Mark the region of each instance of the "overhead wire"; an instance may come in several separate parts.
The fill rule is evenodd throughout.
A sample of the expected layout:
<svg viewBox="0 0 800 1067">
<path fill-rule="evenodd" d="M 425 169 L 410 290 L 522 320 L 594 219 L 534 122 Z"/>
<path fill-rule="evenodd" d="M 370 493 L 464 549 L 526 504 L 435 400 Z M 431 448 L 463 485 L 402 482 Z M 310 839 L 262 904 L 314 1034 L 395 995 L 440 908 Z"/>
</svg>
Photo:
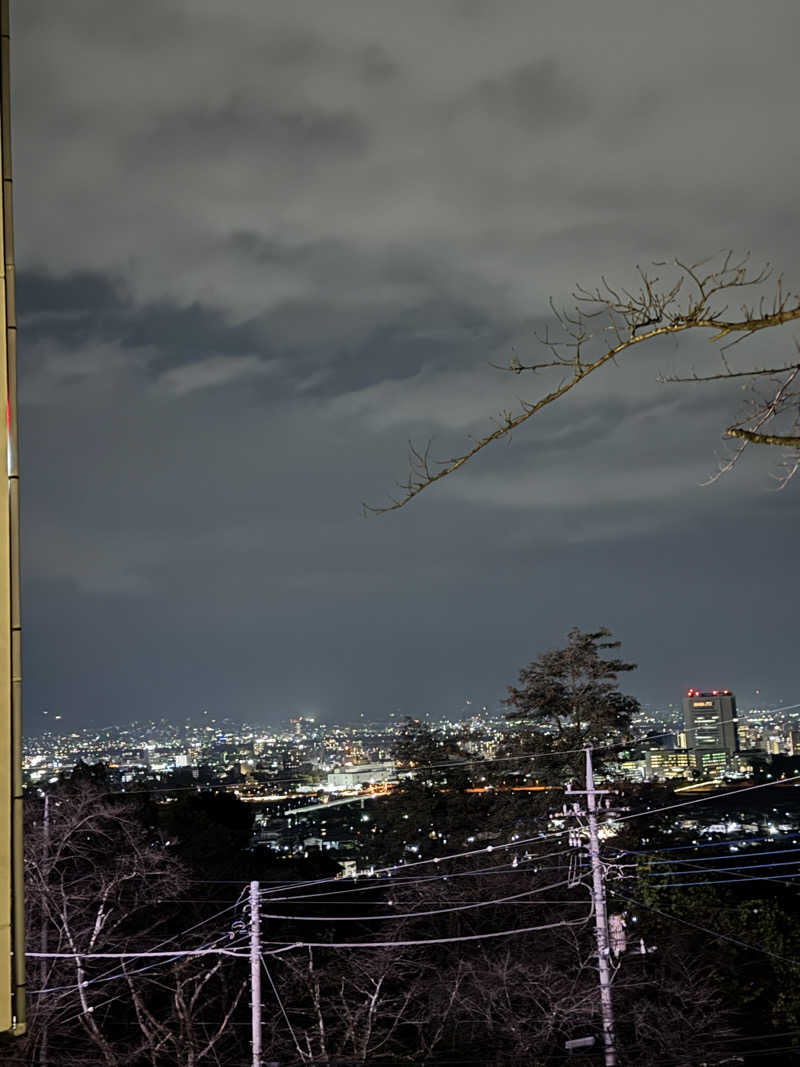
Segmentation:
<svg viewBox="0 0 800 1067">
<path fill-rule="evenodd" d="M 406 885 L 419 884 L 437 881 L 447 881 L 458 878 L 480 876 L 486 874 L 500 874 L 515 871 L 530 873 L 530 868 L 508 864 L 499 864 L 466 871 L 459 871 L 430 875 L 392 878 L 390 873 L 385 879 L 379 879 L 368 884 L 357 886 L 345 886 L 323 893 L 295 894 L 285 897 L 272 896 L 269 890 L 261 893 L 262 899 L 269 901 L 315 900 L 329 896 L 337 896 L 344 893 L 350 893 L 374 891 L 380 887 L 387 887 L 391 885 Z M 538 856 L 530 856 L 521 863 L 534 863 L 540 860 L 573 853 L 572 847 Z M 403 871 L 413 864 L 400 864 L 393 868 L 384 868 L 383 872 L 395 870 Z M 335 877 L 331 879 L 324 879 L 312 884 L 323 884 L 327 882 L 342 883 L 344 879 Z M 453 857 L 445 856 L 438 862 L 444 862 Z"/>
<path fill-rule="evenodd" d="M 611 820 L 606 820 L 606 824 L 610 822 L 623 822 L 646 815 L 652 815 L 674 810 L 681 808 L 712 801 L 770 787 L 787 785 L 793 782 L 800 781 L 800 774 L 780 779 L 775 779 L 770 781 L 724 791 L 717 791 L 707 796 L 692 798 L 688 800 L 621 816 Z"/>
<path fill-rule="evenodd" d="M 33 958 L 64 959 L 132 959 L 160 957 L 167 958 L 178 958 L 194 956 L 219 955 L 228 955 L 243 958 L 250 958 L 245 955 L 229 950 L 216 948 L 206 949 L 201 948 L 192 950 L 154 951 L 100 952 L 85 953 L 75 952 L 26 952 L 26 956 Z"/>
<path fill-rule="evenodd" d="M 244 890 L 238 900 L 220 911 L 188 928 L 180 933 L 163 940 L 153 949 L 147 952 L 137 951 L 118 953 L 38 953 L 30 950 L 26 955 L 31 958 L 72 959 L 137 959 L 157 957 L 160 962 L 141 969 L 141 972 L 166 963 L 173 962 L 177 959 L 187 956 L 194 955 L 223 954 L 233 956 L 243 955 L 228 949 L 221 949 L 210 947 L 202 947 L 191 950 L 183 950 L 157 951 L 160 947 L 179 938 L 236 908 L 241 902 Z M 554 836 L 561 836 L 561 832 L 554 835 L 547 834 L 528 839 L 517 839 L 513 841 L 499 845 L 491 845 L 452 856 L 443 859 L 462 858 L 469 855 L 475 855 L 494 851 L 495 848 L 499 849 L 520 846 Z M 439 858 L 406 864 L 400 864 L 381 869 L 380 873 L 385 873 L 390 875 L 393 870 L 405 870 L 410 867 L 429 862 L 440 862 Z M 99 984 L 100 982 L 112 980 L 119 977 L 124 977 L 124 973 L 114 974 L 108 971 L 103 974 L 86 982 L 92 984 Z M 527 891 L 523 894 L 514 895 L 521 897 L 545 891 L 545 888 L 553 888 L 565 883 L 554 883 L 553 885 L 534 891 Z M 455 872 L 449 875 L 438 875 L 433 878 L 447 878 L 462 875 L 471 875 L 476 872 Z M 571 849 L 566 849 L 553 853 L 548 853 L 541 857 L 534 857 L 538 859 L 565 854 Z M 524 932 L 528 930 L 539 929 L 539 926 L 510 932 Z M 396 914 L 390 914 L 384 918 L 399 918 Z M 209 944 L 214 945 L 226 938 L 220 938 Z M 452 909 L 440 909 L 438 913 L 450 911 Z M 465 905 L 468 907 L 483 906 L 482 902 L 478 905 Z M 329 882 L 336 879 L 323 879 L 322 882 Z M 46 991 L 57 991 L 56 986 Z M 503 936 L 496 933 L 488 936 Z M 311 884 L 318 884 L 318 880 L 314 880 Z M 459 911 L 466 906 L 460 904 Z M 282 915 L 275 918 L 287 918 Z M 77 988 L 71 985 L 65 988 Z M 432 880 L 429 875 L 426 881 Z M 288 944 L 284 947 L 295 947 Z M 400 883 L 407 880 L 399 879 Z M 36 992 L 45 992 L 44 989 Z M 571 921 L 566 925 L 572 925 Z M 493 870 L 493 867 L 486 870 Z"/>
<path fill-rule="evenodd" d="M 798 865 L 798 860 L 794 859 L 789 861 L 775 862 L 760 864 L 756 863 L 739 866 L 717 867 L 706 867 L 701 869 L 710 873 L 729 873 L 740 871 L 748 871 L 772 869 L 773 868 Z M 680 871 L 644 871 L 651 877 L 666 878 L 683 875 L 686 872 Z M 682 861 L 673 861 L 679 863 Z"/>
<path fill-rule="evenodd" d="M 168 937 L 157 943 L 152 950 L 158 950 L 174 941 L 179 939 L 183 940 L 189 934 L 203 926 L 220 918 L 239 906 L 246 891 L 244 887 L 235 902 L 229 905 L 205 919 L 201 920 L 176 934 Z M 103 978 L 103 975 L 97 977 Z"/>
<path fill-rule="evenodd" d="M 731 1037 L 729 1038 L 713 1038 L 708 1046 L 704 1046 L 702 1063 L 708 1067 L 713 1064 L 721 1067 L 739 1062 L 755 1057 L 768 1057 L 788 1051 L 800 1053 L 800 1048 L 797 1044 L 773 1046 L 762 1048 L 718 1048 L 718 1042 L 740 1040 L 744 1042 L 751 1039 L 744 1037 Z M 685 1052 L 654 1056 L 651 1051 L 647 1059 L 647 1067 L 689 1067 Z M 598 1049 L 593 1051 L 596 1056 L 602 1056 L 602 1049 Z M 724 1059 L 711 1059 L 721 1055 Z"/>
<path fill-rule="evenodd" d="M 621 893 L 612 886 L 607 891 L 635 906 L 658 914 L 665 918 L 670 919 L 719 939 L 727 941 L 752 951 L 758 952 L 771 957 L 795 967 L 800 967 L 800 960 L 783 956 L 768 949 L 742 941 L 736 938 L 667 912 Z"/>
<path fill-rule="evenodd" d="M 308 900 L 317 900 L 349 894 L 373 892 L 396 885 L 409 886 L 438 881 L 449 881 L 459 878 L 508 873 L 531 873 L 528 869 L 520 865 L 515 868 L 510 863 L 487 867 L 482 867 L 467 871 L 457 871 L 444 874 L 427 875 L 416 877 L 403 877 L 379 879 L 362 885 L 344 885 L 339 889 L 333 889 L 318 893 L 294 894 L 290 896 L 268 896 L 262 893 L 262 899 L 272 902 L 278 902 Z M 341 903 L 353 903 L 348 900 Z M 340 879 L 340 884 L 345 879 Z"/>
<path fill-rule="evenodd" d="M 91 1006 L 89 1012 L 85 1009 L 63 1021 L 62 1025 L 66 1026 L 87 1014 L 94 1014 L 95 1009 L 105 1007 L 121 999 L 121 994 L 118 994 L 95 1006 Z"/>
<path fill-rule="evenodd" d="M 682 851 L 693 849 L 719 847 L 726 844 L 748 844 L 752 842 L 776 841 L 781 837 L 788 837 L 796 840 L 799 836 L 797 831 L 789 831 L 789 832 L 752 837 L 746 836 L 706 842 L 694 842 L 687 844 L 668 846 L 651 850 L 647 852 L 639 850 L 624 849 L 612 845 L 606 846 L 614 849 L 622 854 L 645 855 L 661 854 L 672 851 Z"/>
<path fill-rule="evenodd" d="M 667 861 L 656 860 L 657 863 L 668 862 L 689 868 L 691 872 L 698 871 L 704 874 L 711 873 L 715 873 L 715 869 L 704 866 L 704 863 L 714 859 L 714 857 L 696 857 L 693 859 L 675 857 Z M 737 869 L 729 867 L 719 869 L 716 873 L 723 873 L 729 870 L 731 875 L 729 882 L 754 880 L 749 878 L 745 875 L 737 873 Z M 630 850 L 626 850 L 626 854 L 633 854 L 647 857 L 652 855 L 657 856 L 662 854 L 657 851 L 651 852 L 640 850 L 633 852 Z M 779 883 L 782 878 L 787 885 L 787 880 L 795 876 L 787 875 L 775 876 L 770 879 Z M 757 864 L 749 864 L 739 869 L 744 870 L 748 870 L 759 869 L 761 865 Z M 740 858 L 746 858 L 745 856 L 739 857 L 732 857 L 729 852 L 721 858 L 726 859 L 731 858 L 734 862 Z M 640 868 L 638 873 L 645 873 L 657 877 L 661 876 L 663 872 L 642 872 Z M 612 858 L 606 857 L 606 862 L 616 864 L 616 861 Z M 764 869 L 774 866 L 778 866 L 778 864 L 763 865 Z M 786 851 L 797 851 L 793 849 L 788 850 L 777 850 L 777 852 Z M 677 875 L 690 872 L 673 872 Z M 686 883 L 687 885 L 696 883 Z M 757 853 L 752 854 L 756 857 Z M 693 846 L 685 846 L 688 848 Z"/>
<path fill-rule="evenodd" d="M 708 885 L 737 885 L 749 882 L 766 882 L 784 885 L 786 880 L 800 877 L 800 873 L 789 875 L 785 874 L 772 876 L 767 875 L 750 877 L 746 876 L 736 878 L 703 880 L 673 883 L 659 883 L 659 888 L 673 888 Z"/>
<path fill-rule="evenodd" d="M 28 995 L 40 995 L 63 991 L 75 991 L 79 986 L 86 987 L 115 980 L 122 977 L 144 972 L 153 968 L 166 965 L 180 958 L 183 954 L 179 953 L 168 957 L 135 971 L 121 972 L 113 974 L 105 973 L 96 977 L 59 986 L 46 987 L 27 991 Z M 231 944 L 230 936 L 226 934 L 198 948 L 205 950 L 209 949 L 226 939 Z M 95 958 L 88 954 L 66 954 L 70 958 L 78 958 L 82 959 Z M 33 955 L 27 952 L 26 955 Z"/>
<path fill-rule="evenodd" d="M 552 923 L 478 934 L 426 939 L 407 939 L 384 941 L 356 942 L 316 942 L 302 941 L 286 942 L 268 941 L 264 943 L 280 946 L 279 951 L 284 951 L 296 948 L 313 948 L 346 949 L 362 948 L 371 949 L 387 947 L 396 948 L 426 945 L 443 944 L 482 940 L 565 927 L 585 925 L 591 917 L 591 910 L 588 915 L 577 920 L 563 920 Z M 276 953 L 271 951 L 264 954 L 271 955 Z"/>
<path fill-rule="evenodd" d="M 696 864 L 715 862 L 721 860 L 729 859 L 735 862 L 751 857 L 755 859 L 763 856 L 778 855 L 800 852 L 800 847 L 794 848 L 770 850 L 755 850 L 749 853 L 731 852 L 706 856 L 700 856 L 687 861 Z M 650 866 L 681 863 L 685 861 L 685 857 L 671 857 L 667 859 L 651 861 Z M 647 857 L 654 855 L 660 855 L 660 852 L 630 851 L 626 854 Z M 766 864 L 770 866 L 775 864 Z"/>
<path fill-rule="evenodd" d="M 468 850 L 439 857 L 433 857 L 412 862 L 393 865 L 377 869 L 371 872 L 373 876 L 384 874 L 391 876 L 392 871 L 402 870 L 404 871 L 410 868 L 432 863 L 441 863 L 487 853 L 497 850 L 518 847 L 528 844 L 562 836 L 569 831 L 563 830 L 538 835 L 528 838 L 521 838 L 496 845 L 492 844 L 476 849 Z M 763 788 L 774 785 L 787 784 L 800 779 L 800 775 L 744 787 L 740 789 L 729 790 L 724 793 L 703 797 L 694 797 L 684 801 L 654 809 L 647 809 L 611 819 L 604 820 L 603 825 L 622 822 L 646 815 L 651 815 L 686 807 L 728 796 Z M 577 753 L 583 751 L 583 748 L 571 750 L 563 750 L 559 752 L 543 753 L 533 753 L 515 756 L 489 757 L 479 760 L 461 761 L 462 764 L 475 764 L 487 762 L 495 762 L 514 758 L 551 757 Z M 317 879 L 282 883 L 282 888 L 286 891 L 298 888 L 304 888 L 338 881 L 336 877 Z M 202 921 L 189 929 L 194 929 L 209 922 L 237 906 L 238 902 L 211 917 Z M 262 896 L 266 897 L 269 893 L 275 893 L 280 891 L 276 888 L 262 891 Z M 604 746 L 599 745 L 600 749 L 619 748 L 619 744 Z M 160 943 L 165 944 L 183 935 L 175 935 Z M 455 766 L 457 761 L 449 761 L 443 766 Z M 689 866 L 690 861 L 681 860 L 675 861 Z M 76 954 L 63 954 L 64 958 L 73 958 Z M 28 953 L 28 955 L 35 958 L 42 954 Z M 142 954 L 122 954 L 126 956 L 138 956 Z M 456 875 L 443 875 L 434 877 L 452 877 Z M 652 734 L 651 737 L 643 740 L 654 740 Z M 122 791 L 129 794 L 134 791 Z M 626 743 L 632 745 L 636 741 Z M 203 950 L 193 950 L 194 953 Z M 713 869 L 705 869 L 713 872 Z"/>
<path fill-rule="evenodd" d="M 435 882 L 451 882 L 458 878 L 474 873 L 479 879 L 494 874 L 505 875 L 519 873 L 530 875 L 552 871 L 564 871 L 565 863 L 531 868 L 516 868 L 504 867 L 494 871 L 489 869 L 473 872 L 457 872 L 453 874 L 434 876 L 424 879 L 398 879 L 369 888 L 400 891 L 401 887 L 415 886 Z M 325 907 L 330 903 L 338 903 L 354 906 L 356 902 L 352 900 L 339 900 L 329 901 L 328 897 L 340 895 L 327 892 L 316 894 L 305 894 L 296 896 L 276 897 L 272 896 L 261 898 L 266 905 L 281 904 L 288 905 L 299 901 L 312 902 L 321 901 Z M 386 902 L 379 899 L 367 903 L 378 904 Z"/>
<path fill-rule="evenodd" d="M 800 780 L 800 775 L 730 790 L 710 796 L 693 798 L 673 804 L 604 820 L 600 826 L 622 822 L 647 815 L 652 815 L 717 799 L 753 790 Z M 371 873 L 376 875 L 394 870 L 435 862 L 437 863 L 492 851 L 496 848 L 501 849 L 563 836 L 568 830 L 562 830 L 497 845 L 490 845 L 483 848 L 400 864 L 377 869 Z M 335 877 L 291 882 L 285 888 L 301 888 L 339 880 Z M 550 757 L 581 752 L 584 747 L 558 752 L 527 754 L 531 756 Z M 466 763 L 490 762 L 511 758 L 509 757 L 487 757 L 480 760 L 462 761 Z M 622 747 L 619 743 L 599 746 L 594 750 L 598 751 Z M 624 744 L 639 743 L 635 740 Z M 449 763 L 443 766 L 453 765 Z M 650 740 L 654 739 L 651 735 Z"/>
<path fill-rule="evenodd" d="M 440 864 L 448 863 L 454 860 L 500 851 L 511 848 L 520 848 L 526 844 L 539 843 L 561 837 L 570 832 L 567 828 L 559 831 L 542 833 L 528 838 L 519 838 L 498 844 L 491 844 L 475 849 L 386 866 L 372 869 L 370 873 L 371 877 L 399 870 L 406 870 L 433 863 Z M 286 890 L 333 883 L 341 880 L 339 876 L 327 876 L 322 878 L 300 881 L 285 887 Z M 264 890 L 265 894 L 272 892 L 272 890 Z"/>
<path fill-rule="evenodd" d="M 279 1007 L 290 1033 L 296 1049 L 301 1058 L 301 1062 L 305 1062 L 302 1051 L 295 1032 L 277 988 L 268 967 L 263 952 L 260 956 L 261 963 L 271 986 Z"/>
<path fill-rule="evenodd" d="M 541 888 L 523 891 L 519 893 L 500 898 L 474 903 L 462 903 L 445 908 L 396 914 L 393 913 L 367 916 L 337 916 L 333 921 L 338 922 L 354 922 L 387 921 L 411 918 L 420 918 L 453 913 L 473 909 L 503 904 L 529 897 L 548 890 L 562 887 L 569 884 L 569 879 L 564 879 L 558 882 L 551 883 Z M 290 916 L 262 913 L 262 918 L 286 921 L 298 921 L 331 922 L 331 916 Z"/>
</svg>

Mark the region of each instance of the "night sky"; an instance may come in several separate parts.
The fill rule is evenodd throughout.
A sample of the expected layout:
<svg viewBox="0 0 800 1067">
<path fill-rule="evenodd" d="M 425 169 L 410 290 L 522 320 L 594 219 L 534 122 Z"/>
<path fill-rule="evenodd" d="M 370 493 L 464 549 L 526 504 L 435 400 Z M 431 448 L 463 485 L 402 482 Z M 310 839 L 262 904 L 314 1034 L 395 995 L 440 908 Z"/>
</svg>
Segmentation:
<svg viewBox="0 0 800 1067">
<path fill-rule="evenodd" d="M 508 375 L 488 365 L 541 356 L 535 336 L 577 283 L 632 282 L 636 265 L 677 256 L 692 260 L 729 248 L 771 262 L 799 287 L 797 68 L 800 8 L 795 1 L 693 3 L 370 0 L 142 0 L 11 3 L 23 523 L 25 716 L 32 733 L 57 713 L 62 727 L 213 714 L 273 724 L 299 713 L 346 721 L 398 713 L 436 716 L 495 706 L 524 663 L 563 642 L 568 628 L 610 626 L 639 668 L 625 687 L 656 707 L 679 700 L 684 687 L 732 687 L 743 706 L 798 702 L 798 532 L 800 479 L 775 492 L 775 449 L 750 450 L 733 474 L 705 488 L 742 395 L 737 386 L 659 386 L 657 374 L 715 367 L 715 349 L 701 336 L 633 352 L 399 512 L 363 518 L 361 501 L 382 504 L 405 473 L 409 438 L 452 456 L 504 409 L 543 392 L 552 380 Z M 783 327 L 736 349 L 737 360 L 791 361 L 797 330 Z"/>
</svg>

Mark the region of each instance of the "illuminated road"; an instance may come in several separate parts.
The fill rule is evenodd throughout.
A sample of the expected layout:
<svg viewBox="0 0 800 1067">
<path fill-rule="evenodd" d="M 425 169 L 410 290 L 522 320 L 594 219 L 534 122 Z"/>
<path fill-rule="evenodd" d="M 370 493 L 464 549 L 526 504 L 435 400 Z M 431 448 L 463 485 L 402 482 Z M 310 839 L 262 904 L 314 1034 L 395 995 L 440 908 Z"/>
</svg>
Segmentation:
<svg viewBox="0 0 800 1067">
<path fill-rule="evenodd" d="M 285 815 L 293 815 L 324 810 L 332 807 L 349 804 L 361 801 L 363 806 L 363 801 L 381 796 L 387 796 L 385 790 L 380 792 L 364 793 L 340 799 L 323 802 L 286 810 Z"/>
</svg>

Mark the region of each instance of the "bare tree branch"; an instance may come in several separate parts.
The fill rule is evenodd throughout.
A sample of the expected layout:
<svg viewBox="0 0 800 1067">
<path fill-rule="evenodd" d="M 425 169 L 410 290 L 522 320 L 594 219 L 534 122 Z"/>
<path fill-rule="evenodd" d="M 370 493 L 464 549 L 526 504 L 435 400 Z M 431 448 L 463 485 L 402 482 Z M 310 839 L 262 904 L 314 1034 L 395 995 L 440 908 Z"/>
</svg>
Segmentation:
<svg viewBox="0 0 800 1067">
<path fill-rule="evenodd" d="M 725 430 L 726 436 L 744 439 L 749 442 L 777 446 L 783 446 L 800 448 L 800 436 L 763 434 L 736 427 L 731 427 Z"/>
<path fill-rule="evenodd" d="M 774 375 L 799 369 L 800 364 L 790 364 L 777 368 L 755 368 L 737 372 L 725 371 L 718 374 L 703 376 L 693 375 L 686 377 L 658 375 L 657 380 L 659 384 L 694 383 L 698 383 L 738 378 Z"/>
<path fill-rule="evenodd" d="M 752 272 L 747 255 L 736 262 L 729 251 L 714 268 L 713 258 L 688 265 L 677 258 L 671 263 L 655 263 L 654 268 L 666 268 L 678 276 L 666 281 L 637 267 L 640 285 L 635 291 L 613 286 L 603 276 L 601 286 L 591 289 L 576 286 L 574 308 L 560 310 L 550 301 L 562 335 L 554 339 L 548 330 L 537 339 L 550 351 L 551 359 L 526 365 L 515 355 L 504 369 L 515 374 L 556 370 L 564 374 L 557 386 L 533 401 L 522 400 L 518 413 L 502 412 L 499 426 L 484 435 L 461 454 L 439 462 L 430 458 L 430 441 L 423 451 L 409 443 L 409 474 L 397 487 L 402 491 L 383 506 L 364 505 L 364 511 L 380 514 L 401 508 L 429 486 L 454 473 L 492 443 L 508 436 L 518 427 L 566 395 L 591 374 L 623 354 L 654 339 L 694 330 L 713 331 L 709 341 L 721 344 L 724 371 L 717 375 L 665 378 L 660 381 L 693 382 L 760 376 L 797 372 L 800 363 L 772 369 L 756 367 L 734 371 L 726 363 L 725 352 L 740 341 L 759 332 L 800 320 L 800 297 L 784 290 L 780 276 L 770 299 L 763 295 L 754 302 L 741 304 L 736 315 L 730 315 L 724 298 L 768 283 L 773 273 L 769 265 Z M 779 406 L 770 403 L 724 430 L 726 436 L 737 437 L 751 443 L 797 448 L 800 444 L 794 435 L 762 433 L 742 425 L 769 410 L 766 422 L 785 413 L 792 399 L 785 393 Z M 592 342 L 601 346 L 599 354 L 588 351 Z"/>
</svg>

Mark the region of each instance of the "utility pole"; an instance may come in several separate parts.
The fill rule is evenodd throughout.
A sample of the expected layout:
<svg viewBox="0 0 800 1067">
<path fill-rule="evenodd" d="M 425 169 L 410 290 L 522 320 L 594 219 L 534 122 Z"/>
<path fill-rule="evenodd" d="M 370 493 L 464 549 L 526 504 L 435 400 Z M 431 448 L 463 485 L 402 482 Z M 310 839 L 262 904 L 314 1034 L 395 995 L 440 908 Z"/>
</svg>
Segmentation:
<svg viewBox="0 0 800 1067">
<path fill-rule="evenodd" d="M 50 795 L 46 792 L 44 797 L 43 808 L 42 865 L 42 877 L 45 886 L 49 887 L 50 881 L 49 861 L 50 851 Z M 40 929 L 40 951 L 42 955 L 39 974 L 40 988 L 47 987 L 48 967 L 48 919 L 47 908 L 43 906 L 42 911 Z M 39 1052 L 39 1067 L 48 1067 L 49 1061 L 49 1030 L 46 1012 L 42 1024 L 42 1033 Z"/>
<path fill-rule="evenodd" d="M 250 953 L 251 975 L 251 1019 L 252 1067 L 262 1067 L 262 1034 L 261 1011 L 261 943 L 260 920 L 260 902 L 259 881 L 251 881 L 250 886 L 249 902 L 250 916 Z"/>
<path fill-rule="evenodd" d="M 594 779 L 591 747 L 585 749 L 586 763 L 586 790 L 566 789 L 569 794 L 585 795 L 587 799 L 587 815 L 589 842 L 589 853 L 592 877 L 592 892 L 597 950 L 604 1056 L 605 1067 L 616 1067 L 617 1062 L 611 989 L 610 948 L 604 873 L 600 855 L 597 815 L 597 796 L 610 791 L 596 789 Z M 574 807 L 574 814 L 581 814 L 577 803 Z"/>
<path fill-rule="evenodd" d="M 586 786 L 589 838 L 589 849 L 592 873 L 592 889 L 594 905 L 604 1050 L 606 1067 L 615 1067 L 617 1060 L 616 1055 L 610 971 L 610 955 L 604 875 L 600 857 L 597 818 L 597 794 L 594 781 L 591 748 L 586 748 Z"/>
</svg>

